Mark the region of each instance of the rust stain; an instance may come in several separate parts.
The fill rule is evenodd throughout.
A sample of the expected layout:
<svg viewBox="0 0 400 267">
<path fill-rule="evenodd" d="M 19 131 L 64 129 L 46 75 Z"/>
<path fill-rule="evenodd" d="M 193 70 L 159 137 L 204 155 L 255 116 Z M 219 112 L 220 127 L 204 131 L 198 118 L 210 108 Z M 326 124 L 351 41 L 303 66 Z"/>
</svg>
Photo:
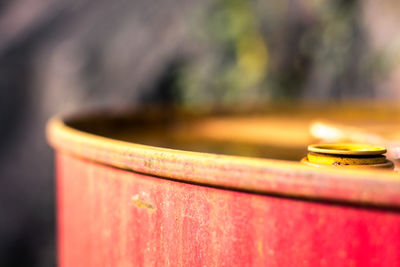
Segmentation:
<svg viewBox="0 0 400 267">
<path fill-rule="evenodd" d="M 257 248 L 258 254 L 262 257 L 264 256 L 263 249 L 263 243 L 260 239 L 258 242 L 257 240 Z"/>
<path fill-rule="evenodd" d="M 145 201 L 139 194 L 133 195 L 131 199 L 135 206 L 139 208 L 143 208 L 151 212 L 154 212 L 156 209 L 156 207 L 150 203 Z"/>
</svg>

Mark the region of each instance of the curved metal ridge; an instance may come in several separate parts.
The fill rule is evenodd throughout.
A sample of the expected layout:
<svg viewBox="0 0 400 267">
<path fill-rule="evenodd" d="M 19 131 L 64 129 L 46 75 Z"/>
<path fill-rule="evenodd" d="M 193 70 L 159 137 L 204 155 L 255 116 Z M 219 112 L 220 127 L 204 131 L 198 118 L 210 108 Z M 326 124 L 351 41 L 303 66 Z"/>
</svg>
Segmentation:
<svg viewBox="0 0 400 267">
<path fill-rule="evenodd" d="M 47 137 L 50 144 L 59 152 L 67 153 L 103 164 L 133 171 L 180 181 L 228 189 L 265 194 L 270 194 L 328 201 L 345 202 L 364 205 L 384 206 L 394 208 L 400 208 L 400 177 L 397 173 L 381 170 L 359 170 L 339 169 L 332 167 L 320 169 L 304 165 L 298 162 L 257 158 L 233 156 L 177 150 L 137 144 L 99 136 L 67 126 L 61 118 L 55 117 L 49 121 L 47 129 Z"/>
</svg>

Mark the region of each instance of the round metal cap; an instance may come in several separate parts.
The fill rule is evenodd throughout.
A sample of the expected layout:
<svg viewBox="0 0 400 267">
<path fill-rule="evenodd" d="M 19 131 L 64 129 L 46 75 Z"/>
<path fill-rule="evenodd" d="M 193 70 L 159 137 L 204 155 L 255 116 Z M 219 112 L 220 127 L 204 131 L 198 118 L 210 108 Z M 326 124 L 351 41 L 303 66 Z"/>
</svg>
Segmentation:
<svg viewBox="0 0 400 267">
<path fill-rule="evenodd" d="M 366 144 L 346 143 L 335 143 L 329 144 L 316 144 L 308 146 L 308 151 L 313 152 L 326 154 L 343 155 L 351 155 L 355 156 L 364 155 L 380 155 L 386 153 L 386 148 L 382 146 Z"/>
</svg>

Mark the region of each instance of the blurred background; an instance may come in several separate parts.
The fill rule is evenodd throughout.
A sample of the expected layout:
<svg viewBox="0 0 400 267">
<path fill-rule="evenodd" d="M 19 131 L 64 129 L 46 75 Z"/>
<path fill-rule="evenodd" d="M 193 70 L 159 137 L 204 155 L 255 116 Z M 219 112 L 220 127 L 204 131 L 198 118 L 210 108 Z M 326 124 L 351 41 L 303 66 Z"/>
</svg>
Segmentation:
<svg viewBox="0 0 400 267">
<path fill-rule="evenodd" d="M 0 253 L 0 266 L 54 266 L 56 261 L 55 248 L 55 225 L 53 165 L 53 152 L 46 142 L 44 131 L 46 122 L 53 114 L 92 108 L 154 105 L 176 106 L 198 111 L 222 107 L 227 108 L 259 106 L 276 101 L 297 101 L 400 100 L 400 36 L 397 31 L 400 24 L 400 2 L 393 0 L 376 1 L 372 0 L 271 0 L 217 0 L 195 1 L 166 0 L 162 1 L 142 0 L 2 0 L 0 4 Z"/>
</svg>

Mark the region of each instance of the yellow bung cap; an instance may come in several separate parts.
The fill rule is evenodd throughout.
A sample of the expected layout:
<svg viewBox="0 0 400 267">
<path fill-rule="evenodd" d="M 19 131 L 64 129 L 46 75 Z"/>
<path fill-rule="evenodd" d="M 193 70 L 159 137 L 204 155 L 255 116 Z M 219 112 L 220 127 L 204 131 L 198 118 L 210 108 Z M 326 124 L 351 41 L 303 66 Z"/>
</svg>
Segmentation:
<svg viewBox="0 0 400 267">
<path fill-rule="evenodd" d="M 386 148 L 382 146 L 366 144 L 346 143 L 334 143 L 330 144 L 329 143 L 325 144 L 316 144 L 308 146 L 308 151 L 318 153 L 338 155 L 360 156 L 365 155 L 380 155 L 386 153 Z"/>
</svg>

